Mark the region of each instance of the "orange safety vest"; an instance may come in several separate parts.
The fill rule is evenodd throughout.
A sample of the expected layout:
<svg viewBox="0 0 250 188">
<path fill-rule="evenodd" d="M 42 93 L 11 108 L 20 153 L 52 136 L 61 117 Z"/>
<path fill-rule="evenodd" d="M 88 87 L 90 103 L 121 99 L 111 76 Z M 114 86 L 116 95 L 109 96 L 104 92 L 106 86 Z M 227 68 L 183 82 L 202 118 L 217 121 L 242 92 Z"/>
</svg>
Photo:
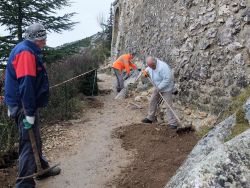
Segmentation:
<svg viewBox="0 0 250 188">
<path fill-rule="evenodd" d="M 130 54 L 126 54 L 122 55 L 114 62 L 112 67 L 121 71 L 125 69 L 128 75 L 129 73 L 130 75 L 130 67 L 134 69 L 135 70 L 137 69 L 136 65 L 132 63 L 131 62 L 132 58 L 133 60 L 133 56 Z M 129 63 L 124 63 L 127 61 Z"/>
</svg>

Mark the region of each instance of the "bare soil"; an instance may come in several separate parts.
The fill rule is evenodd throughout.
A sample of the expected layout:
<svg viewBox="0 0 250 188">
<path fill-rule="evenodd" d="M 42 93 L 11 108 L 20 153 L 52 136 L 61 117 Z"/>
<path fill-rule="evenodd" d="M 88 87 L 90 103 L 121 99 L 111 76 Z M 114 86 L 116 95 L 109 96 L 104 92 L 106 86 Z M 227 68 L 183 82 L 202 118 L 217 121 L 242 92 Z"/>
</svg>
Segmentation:
<svg viewBox="0 0 250 188">
<path fill-rule="evenodd" d="M 144 187 L 151 188 L 160 188 L 165 186 L 166 184 L 175 173 L 176 171 L 181 165 L 194 146 L 197 142 L 197 137 L 191 132 L 184 134 L 178 135 L 175 131 L 165 127 L 165 126 L 150 125 L 140 124 L 132 124 L 131 126 L 118 128 L 114 133 L 115 137 L 122 139 L 122 147 L 130 151 L 135 151 L 135 157 L 133 162 L 127 167 L 123 169 L 121 173 L 117 179 L 112 182 L 119 188 L 140 188 Z"/>
</svg>

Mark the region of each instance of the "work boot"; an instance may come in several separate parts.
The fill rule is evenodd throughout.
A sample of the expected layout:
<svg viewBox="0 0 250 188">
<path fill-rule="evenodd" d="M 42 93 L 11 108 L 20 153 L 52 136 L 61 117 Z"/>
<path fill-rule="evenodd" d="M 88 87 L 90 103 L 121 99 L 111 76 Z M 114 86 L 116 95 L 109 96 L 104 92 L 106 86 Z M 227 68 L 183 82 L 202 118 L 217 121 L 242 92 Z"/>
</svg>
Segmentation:
<svg viewBox="0 0 250 188">
<path fill-rule="evenodd" d="M 54 167 L 56 168 L 53 168 L 44 174 L 40 175 L 36 177 L 36 180 L 41 180 L 51 176 L 55 176 L 60 174 L 61 170 L 62 169 L 58 167 Z"/>
<path fill-rule="evenodd" d="M 147 118 L 144 119 L 140 122 L 145 123 L 152 124 L 152 121 Z"/>
<path fill-rule="evenodd" d="M 176 131 L 177 134 L 189 133 L 195 131 L 192 126 L 188 126 L 186 127 L 178 127 Z"/>
</svg>

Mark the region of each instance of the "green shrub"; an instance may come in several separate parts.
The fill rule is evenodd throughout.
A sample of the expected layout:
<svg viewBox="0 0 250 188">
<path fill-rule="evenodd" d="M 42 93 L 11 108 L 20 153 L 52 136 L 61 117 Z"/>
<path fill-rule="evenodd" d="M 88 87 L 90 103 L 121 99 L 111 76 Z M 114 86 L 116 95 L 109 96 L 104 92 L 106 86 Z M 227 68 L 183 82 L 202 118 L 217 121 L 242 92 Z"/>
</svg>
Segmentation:
<svg viewBox="0 0 250 188">
<path fill-rule="evenodd" d="M 41 111 L 41 117 L 43 121 L 50 122 L 62 120 L 66 120 L 72 118 L 75 112 L 77 112 L 77 104 L 80 102 L 76 100 L 79 93 L 82 93 L 87 96 L 92 95 L 97 95 L 98 93 L 97 79 L 94 71 L 87 74 L 63 84 L 53 88 L 50 91 L 50 95 L 48 107 Z M 98 68 L 98 64 L 93 60 L 93 57 L 88 54 L 84 54 L 80 55 L 76 55 L 69 57 L 63 61 L 58 62 L 49 64 L 47 68 L 50 84 L 52 87 L 57 84 L 65 81 L 75 77 L 91 70 Z M 75 100 L 72 99 L 76 98 Z"/>
<path fill-rule="evenodd" d="M 246 102 L 250 95 L 250 86 L 248 86 L 245 90 L 241 92 L 238 96 L 234 97 L 231 103 L 227 109 L 224 112 L 221 117 L 221 119 L 223 119 L 233 114 L 236 114 L 236 125 L 232 128 L 231 133 L 225 140 L 226 141 L 228 141 L 240 134 L 247 130 L 249 128 L 249 124 L 246 118 L 245 117 L 245 112 L 243 108 L 243 106 Z"/>
<path fill-rule="evenodd" d="M 248 129 L 249 129 L 249 125 L 244 123 L 238 123 L 232 128 L 231 133 L 225 140 L 225 142 L 226 142 L 234 138 L 244 132 Z"/>
<path fill-rule="evenodd" d="M 199 138 L 201 139 L 203 137 L 209 133 L 213 128 L 214 127 L 205 126 L 200 129 L 202 130 L 197 131 L 196 134 L 198 137 Z"/>
<path fill-rule="evenodd" d="M 5 153 L 10 151 L 14 149 L 14 144 L 17 140 L 17 132 L 18 134 L 17 128 L 14 121 L 7 117 L 7 110 L 3 103 L 0 103 L 0 158 Z"/>
<path fill-rule="evenodd" d="M 242 108 L 242 107 L 245 103 L 246 101 L 250 96 L 250 86 L 249 86 L 243 90 L 238 96 L 232 98 L 232 100 L 230 104 L 225 109 L 221 114 L 220 118 L 218 119 L 221 121 L 235 113 Z"/>
</svg>

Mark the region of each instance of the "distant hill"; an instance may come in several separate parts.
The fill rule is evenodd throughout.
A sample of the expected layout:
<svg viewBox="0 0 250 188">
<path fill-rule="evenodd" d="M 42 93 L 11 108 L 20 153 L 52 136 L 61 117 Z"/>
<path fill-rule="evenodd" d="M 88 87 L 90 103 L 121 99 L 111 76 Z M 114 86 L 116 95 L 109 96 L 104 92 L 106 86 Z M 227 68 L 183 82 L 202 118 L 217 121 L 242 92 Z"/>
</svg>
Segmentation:
<svg viewBox="0 0 250 188">
<path fill-rule="evenodd" d="M 71 55 L 78 54 L 83 54 L 87 52 L 91 52 L 93 56 L 97 55 L 96 53 L 98 53 L 98 55 L 104 56 L 109 56 L 110 52 L 110 49 L 106 47 L 106 37 L 104 33 L 98 32 L 98 33 L 86 38 L 72 42 L 63 44 L 63 45 L 54 48 L 50 47 L 46 47 L 44 50 L 45 61 L 49 63 L 53 63 L 54 62 L 65 58 Z"/>
<path fill-rule="evenodd" d="M 77 54 L 83 54 L 88 53 L 99 62 L 101 62 L 105 59 L 110 56 L 110 44 L 105 33 L 103 32 L 98 32 L 98 33 L 86 38 L 68 43 L 66 43 L 60 46 L 56 47 L 52 47 L 46 46 L 43 50 L 44 59 L 46 63 L 53 63 L 64 59 L 67 57 Z M 6 59 L 0 59 L 0 69 L 4 69 L 4 64 L 6 63 Z"/>
<path fill-rule="evenodd" d="M 54 48 L 52 47 L 45 47 L 44 50 L 45 61 L 51 63 L 58 60 L 62 59 L 67 56 L 79 53 L 80 49 L 82 48 L 86 48 L 90 46 L 90 42 L 92 37 L 88 37 L 83 39 L 69 43 L 64 44 L 60 46 Z"/>
<path fill-rule="evenodd" d="M 80 48 L 85 47 L 89 47 L 91 43 L 91 39 L 92 39 L 94 35 L 89 37 L 88 37 L 80 40 L 68 43 L 63 44 L 63 45 L 56 47 L 54 48 L 57 50 L 69 51 L 77 53 Z"/>
</svg>

